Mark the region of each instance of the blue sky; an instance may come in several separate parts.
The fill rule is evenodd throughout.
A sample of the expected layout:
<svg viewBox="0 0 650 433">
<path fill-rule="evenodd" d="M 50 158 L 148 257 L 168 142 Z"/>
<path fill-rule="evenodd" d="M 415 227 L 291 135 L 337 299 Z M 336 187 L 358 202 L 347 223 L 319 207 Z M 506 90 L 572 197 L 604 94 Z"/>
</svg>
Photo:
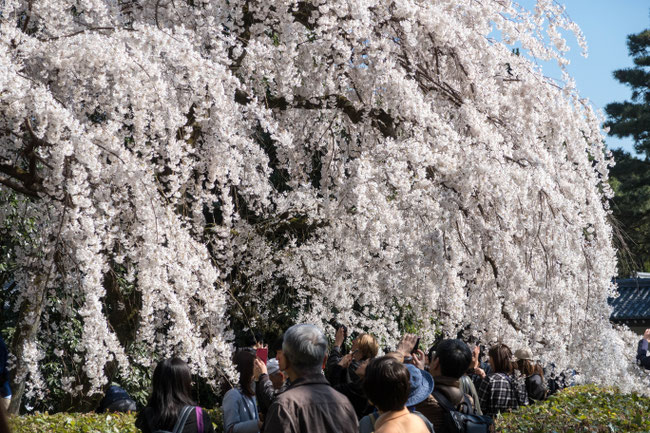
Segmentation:
<svg viewBox="0 0 650 433">
<path fill-rule="evenodd" d="M 574 37 L 569 38 L 568 42 L 572 49 L 567 56 L 571 61 L 568 70 L 575 79 L 580 95 L 589 99 L 595 107 L 603 110 L 608 103 L 628 99 L 631 93 L 628 87 L 621 84 L 613 78 L 612 71 L 633 65 L 627 51 L 626 38 L 628 34 L 637 33 L 650 27 L 650 1 L 646 0 L 558 0 L 566 6 L 566 10 L 571 19 L 579 25 L 585 35 L 589 47 L 587 59 L 581 56 L 579 47 Z M 632 139 L 620 139 L 608 136 L 605 140 L 609 148 L 621 147 L 635 155 Z M 561 78 L 556 68 L 544 66 L 546 74 L 554 78 Z M 534 0 L 522 0 L 518 2 L 527 8 L 534 4 Z"/>
</svg>

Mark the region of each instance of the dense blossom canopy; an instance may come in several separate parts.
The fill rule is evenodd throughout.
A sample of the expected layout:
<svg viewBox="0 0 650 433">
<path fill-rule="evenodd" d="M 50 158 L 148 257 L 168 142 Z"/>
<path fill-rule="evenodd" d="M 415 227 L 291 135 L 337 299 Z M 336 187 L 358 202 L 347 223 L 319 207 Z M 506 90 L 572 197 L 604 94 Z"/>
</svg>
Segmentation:
<svg viewBox="0 0 650 433">
<path fill-rule="evenodd" d="M 22 302 L 46 305 L 24 320 L 40 324 L 36 337 L 25 342 L 24 356 L 32 395 L 44 387 L 38 362 L 50 348 L 83 364 L 82 377 L 59 373 L 70 392 L 92 393 L 105 382 L 105 365 L 117 361 L 123 372 L 173 353 L 182 354 L 203 377 L 231 372 L 228 308 L 231 304 L 256 313 L 251 326 L 282 312 L 267 308 L 270 301 L 295 312 L 293 320 L 326 324 L 334 315 L 353 328 L 373 330 L 387 345 L 395 342 L 399 320 L 417 324 L 431 337 L 437 326 L 450 336 L 462 329 L 488 342 L 502 340 L 515 348 L 526 344 L 542 359 L 577 368 L 585 379 L 629 385 L 632 353 L 621 333 L 610 326 L 607 302 L 616 265 L 608 221 L 608 163 L 598 119 L 591 106 L 580 98 L 567 75 L 561 83 L 545 77 L 532 58 L 566 63 L 563 30 L 572 31 L 584 48 L 580 32 L 553 0 L 540 0 L 530 13 L 509 0 L 308 0 L 304 1 L 208 0 L 3 0 L 0 15 L 0 183 L 32 199 L 21 205 L 36 222 L 38 238 L 18 251 L 20 266 L 16 279 Z M 136 293 L 138 324 L 130 344 L 118 337 L 109 313 L 116 291 Z M 72 344 L 61 344 L 74 332 L 81 337 Z"/>
</svg>

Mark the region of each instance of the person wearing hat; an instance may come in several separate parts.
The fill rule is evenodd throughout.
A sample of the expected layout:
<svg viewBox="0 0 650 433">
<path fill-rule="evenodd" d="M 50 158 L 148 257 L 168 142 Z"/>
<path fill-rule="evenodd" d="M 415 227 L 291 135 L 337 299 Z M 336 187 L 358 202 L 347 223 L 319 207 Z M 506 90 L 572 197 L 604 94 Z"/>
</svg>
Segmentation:
<svg viewBox="0 0 650 433">
<path fill-rule="evenodd" d="M 412 433 L 426 433 L 433 432 L 433 426 L 425 416 L 414 410 L 415 406 L 423 401 L 430 395 L 434 388 L 434 380 L 428 372 L 419 369 L 413 365 L 403 363 L 391 356 L 383 356 L 370 361 L 366 369 L 363 384 L 363 389 L 370 402 L 377 408 L 378 412 L 364 417 L 359 423 L 359 433 L 402 431 Z"/>
<path fill-rule="evenodd" d="M 529 400 L 534 401 L 544 400 L 547 394 L 547 390 L 544 383 L 543 370 L 540 365 L 532 362 L 532 352 L 527 348 L 521 348 L 515 351 L 516 367 L 519 372 L 525 377 L 525 384 Z"/>
<path fill-rule="evenodd" d="M 272 384 L 274 389 L 277 391 L 281 390 L 285 382 L 285 375 L 280 369 L 279 365 L 279 361 L 275 358 L 271 358 L 266 362 L 267 371 L 270 380 Z"/>
</svg>

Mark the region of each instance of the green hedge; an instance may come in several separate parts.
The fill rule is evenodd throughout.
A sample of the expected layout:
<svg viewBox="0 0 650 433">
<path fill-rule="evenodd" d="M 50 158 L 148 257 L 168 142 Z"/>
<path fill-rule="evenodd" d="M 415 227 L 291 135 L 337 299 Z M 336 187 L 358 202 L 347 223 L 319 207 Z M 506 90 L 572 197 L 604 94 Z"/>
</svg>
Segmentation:
<svg viewBox="0 0 650 433">
<path fill-rule="evenodd" d="M 135 414 L 127 413 L 96 414 L 92 413 L 83 414 L 79 413 L 59 413 L 55 414 L 37 413 L 37 414 L 14 417 L 10 417 L 9 423 L 12 433 L 33 433 L 37 432 L 50 433 L 141 433 L 135 426 Z M 219 433 L 223 431 L 223 422 L 221 409 L 209 409 L 207 411 L 212 419 L 215 432 Z"/>
<path fill-rule="evenodd" d="M 569 388 L 543 402 L 498 417 L 496 421 L 497 432 L 506 433 L 540 433 L 544 432 L 565 433 L 580 433 L 595 432 L 599 433 L 626 432 L 650 432 L 650 398 L 642 397 L 635 394 L 621 394 L 612 388 L 601 388 L 591 385 Z M 10 425 L 14 433 L 50 432 L 55 433 L 139 433 L 134 424 L 135 414 L 84 414 L 62 413 L 49 415 L 45 413 L 10 418 Z M 222 416 L 220 409 L 207 410 L 212 419 L 217 433 L 224 431 Z"/>
<path fill-rule="evenodd" d="M 606 432 L 650 432 L 650 398 L 644 397 L 634 394 L 622 394 L 613 388 L 600 388 L 593 385 L 586 385 L 569 388 L 543 402 L 522 408 L 515 412 L 504 414 L 496 419 L 496 427 L 498 432 L 507 433 L 528 433 L 555 432 L 559 433 Z"/>
</svg>

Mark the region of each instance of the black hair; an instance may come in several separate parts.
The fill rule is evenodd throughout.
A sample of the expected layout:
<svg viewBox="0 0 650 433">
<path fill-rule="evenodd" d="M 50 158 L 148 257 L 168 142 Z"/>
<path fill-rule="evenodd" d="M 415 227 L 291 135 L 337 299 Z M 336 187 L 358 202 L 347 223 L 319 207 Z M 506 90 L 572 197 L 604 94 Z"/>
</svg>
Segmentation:
<svg viewBox="0 0 650 433">
<path fill-rule="evenodd" d="M 390 356 L 384 356 L 371 360 L 366 369 L 365 377 L 363 383 L 363 389 L 368 399 L 381 411 L 394 411 L 403 409 L 408 398 L 410 390 L 410 375 L 406 366 L 401 362 Z"/>
<path fill-rule="evenodd" d="M 284 338 L 284 334 L 280 334 L 269 348 L 272 351 L 277 353 L 278 350 L 282 350 L 282 347 Z"/>
<path fill-rule="evenodd" d="M 255 354 L 248 350 L 241 350 L 236 352 L 233 358 L 233 362 L 237 371 L 240 373 L 240 380 L 241 392 L 251 398 L 254 394 L 251 389 L 251 385 L 253 381 L 253 371 L 254 361 L 256 358 Z"/>
<path fill-rule="evenodd" d="M 436 356 L 439 361 L 442 375 L 445 376 L 455 378 L 459 378 L 466 372 L 472 361 L 472 353 L 467 344 L 458 339 L 446 339 L 439 343 L 436 349 Z"/>
<path fill-rule="evenodd" d="M 196 405 L 191 397 L 191 372 L 186 362 L 178 358 L 171 358 L 159 362 L 154 371 L 152 380 L 153 390 L 149 400 L 148 406 L 152 408 L 154 413 L 152 420 L 154 430 L 159 429 L 172 430 L 179 413 L 184 406 L 189 405 Z"/>
</svg>

